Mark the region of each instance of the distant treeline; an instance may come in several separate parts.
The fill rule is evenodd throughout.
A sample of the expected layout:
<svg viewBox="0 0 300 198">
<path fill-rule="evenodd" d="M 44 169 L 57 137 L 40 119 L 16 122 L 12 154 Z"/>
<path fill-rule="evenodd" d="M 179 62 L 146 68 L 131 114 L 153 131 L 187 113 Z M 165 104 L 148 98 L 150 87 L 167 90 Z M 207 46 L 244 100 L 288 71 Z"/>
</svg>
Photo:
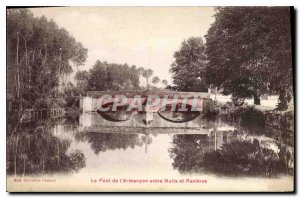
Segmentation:
<svg viewBox="0 0 300 198">
<path fill-rule="evenodd" d="M 76 84 L 73 90 L 75 94 L 85 95 L 87 91 L 104 91 L 108 90 L 112 91 L 125 90 L 137 90 L 144 89 L 148 87 L 148 89 L 159 89 L 154 85 L 157 85 L 160 81 L 159 77 L 156 76 L 152 77 L 154 71 L 148 68 L 147 70 L 142 67 L 130 66 L 126 64 L 122 64 L 108 63 L 106 61 L 102 62 L 98 60 L 93 67 L 93 68 L 88 71 L 78 71 L 75 76 Z M 144 77 L 147 82 L 146 87 L 140 84 L 140 76 Z M 168 83 L 165 79 L 160 82 L 166 87 Z M 151 83 L 148 81 L 151 80 Z"/>
</svg>

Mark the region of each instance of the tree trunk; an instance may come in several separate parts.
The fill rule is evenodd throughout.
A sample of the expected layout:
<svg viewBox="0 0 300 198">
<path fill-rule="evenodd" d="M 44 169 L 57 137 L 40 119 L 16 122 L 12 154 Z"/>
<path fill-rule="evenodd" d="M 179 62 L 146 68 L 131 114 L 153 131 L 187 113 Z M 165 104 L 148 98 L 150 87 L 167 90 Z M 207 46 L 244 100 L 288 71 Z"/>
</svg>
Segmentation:
<svg viewBox="0 0 300 198">
<path fill-rule="evenodd" d="M 26 162 L 26 158 L 24 156 L 23 161 L 23 178 L 25 176 Z"/>
<path fill-rule="evenodd" d="M 32 62 L 33 64 L 35 60 L 35 49 L 33 49 Z"/>
<path fill-rule="evenodd" d="M 260 100 L 260 96 L 257 96 L 255 93 L 254 98 L 254 104 L 257 105 L 261 105 Z"/>
<path fill-rule="evenodd" d="M 19 138 L 17 133 L 16 137 L 16 141 L 15 154 L 14 162 L 15 174 L 15 178 L 17 175 L 17 161 L 18 147 L 18 140 Z"/>
<path fill-rule="evenodd" d="M 286 88 L 282 88 L 280 91 L 279 96 L 279 100 L 278 107 L 277 105 L 278 110 L 287 110 L 289 105 L 290 100 L 291 102 L 292 96 Z"/>
<path fill-rule="evenodd" d="M 46 63 L 47 59 L 47 47 L 45 44 L 44 52 L 45 50 L 45 54 L 43 58 L 42 59 L 41 70 L 44 70 L 45 68 Z M 38 81 L 42 81 L 42 73 L 44 72 L 40 72 L 39 74 Z M 42 49 L 41 50 L 42 52 Z"/>
<path fill-rule="evenodd" d="M 45 161 L 43 157 L 42 164 L 42 172 L 44 175 L 45 171 Z"/>
<path fill-rule="evenodd" d="M 60 167 L 60 149 L 59 142 L 57 141 L 58 155 L 58 160 L 57 158 L 58 162 L 57 160 L 58 164 L 58 167 Z"/>
<path fill-rule="evenodd" d="M 27 40 L 25 37 L 24 41 L 25 51 L 25 65 L 27 68 L 28 64 L 28 57 L 27 44 Z"/>
<path fill-rule="evenodd" d="M 149 90 L 149 78 L 147 76 L 146 80 L 147 86 L 147 90 Z"/>
<path fill-rule="evenodd" d="M 60 72 L 61 74 L 60 70 L 61 70 L 62 56 L 62 51 L 60 48 L 60 53 L 59 64 L 58 75 L 60 78 Z"/>
<path fill-rule="evenodd" d="M 61 73 L 62 61 L 62 49 L 60 48 L 59 62 L 58 77 L 58 84 L 59 84 L 57 88 L 57 93 L 61 92 L 60 91 L 61 86 L 60 88 Z"/>
<path fill-rule="evenodd" d="M 17 97 L 19 100 L 20 96 L 20 75 L 19 60 L 19 30 L 17 33 L 17 43 L 16 54 L 16 58 L 17 74 L 17 80 L 16 84 L 17 88 Z"/>
<path fill-rule="evenodd" d="M 27 39 L 24 39 L 25 51 L 25 63 L 26 69 L 28 69 L 29 74 L 28 81 L 27 81 L 29 84 L 30 87 L 31 79 L 31 69 L 29 67 L 29 61 L 28 54 L 27 43 Z"/>
<path fill-rule="evenodd" d="M 46 64 L 48 52 L 47 54 L 47 45 L 45 45 L 45 50 L 44 48 L 45 52 L 44 59 L 43 60 L 42 67 L 44 68 Z"/>
</svg>

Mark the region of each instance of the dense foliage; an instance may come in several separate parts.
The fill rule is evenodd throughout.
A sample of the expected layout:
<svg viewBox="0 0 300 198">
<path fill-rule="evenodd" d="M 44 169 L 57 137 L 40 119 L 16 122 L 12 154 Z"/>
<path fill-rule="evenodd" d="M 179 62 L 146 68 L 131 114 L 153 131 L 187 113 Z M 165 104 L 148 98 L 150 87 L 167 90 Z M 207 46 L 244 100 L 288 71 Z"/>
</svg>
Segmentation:
<svg viewBox="0 0 300 198">
<path fill-rule="evenodd" d="M 244 139 L 239 138 L 238 132 L 234 131 L 230 136 L 229 134 L 225 135 L 225 142 L 223 137 L 223 141 L 222 146 L 217 149 L 214 148 L 215 141 L 213 136 L 201 135 L 175 135 L 172 142 L 173 147 L 169 150 L 171 158 L 174 160 L 172 164 L 173 167 L 182 173 L 210 173 L 227 176 L 275 176 L 286 172 L 287 170 L 285 158 L 286 148 L 281 145 L 278 145 L 281 149 L 279 153 L 274 152 L 273 150 L 265 146 L 256 139 Z"/>
<path fill-rule="evenodd" d="M 286 7 L 224 7 L 216 9 L 215 21 L 210 28 L 206 36 L 206 53 L 209 62 L 205 72 L 207 83 L 216 87 L 224 89 L 225 92 L 233 95 L 233 98 L 239 98 L 244 99 L 253 97 L 256 104 L 260 103 L 259 99 L 260 95 L 267 93 L 275 93 L 279 94 L 279 109 L 287 109 L 287 103 L 291 100 L 292 88 L 292 68 L 291 35 L 290 8 Z"/>
<path fill-rule="evenodd" d="M 63 28 L 59 28 L 53 20 L 49 20 L 45 17 L 34 17 L 32 13 L 27 9 L 7 9 L 7 62 L 8 96 L 11 101 L 13 101 L 20 110 L 24 108 L 33 108 L 36 104 L 37 100 L 43 100 L 55 97 L 65 90 L 59 90 L 59 83 L 63 83 L 64 76 L 72 72 L 71 64 L 78 66 L 82 65 L 87 57 L 87 50 L 78 42 Z"/>
<path fill-rule="evenodd" d="M 102 62 L 98 60 L 93 67 L 93 68 L 88 71 L 78 71 L 75 76 L 76 84 L 75 90 L 76 94 L 85 95 L 87 91 L 104 91 L 133 90 L 137 90 L 145 88 L 149 89 L 153 89 L 157 87 L 155 87 L 160 81 L 159 77 L 155 76 L 151 79 L 152 86 L 150 86 L 149 80 L 153 74 L 153 70 L 149 69 L 145 69 L 142 67 L 130 66 L 126 64 L 107 63 L 106 61 Z M 147 83 L 146 87 L 143 87 L 140 82 L 140 77 L 145 78 Z M 168 84 L 166 80 L 164 80 L 164 84 Z"/>
<path fill-rule="evenodd" d="M 176 85 L 172 88 L 175 90 L 182 91 L 207 91 L 207 87 L 204 80 L 204 72 L 206 64 L 205 47 L 204 43 L 202 38 L 196 38 L 192 37 L 182 43 L 180 50 L 174 53 L 175 62 L 172 63 L 170 71 L 173 75 L 173 84 Z"/>
<path fill-rule="evenodd" d="M 7 160 L 6 165 L 8 174 L 21 175 L 43 174 L 64 173 L 78 172 L 82 168 L 86 166 L 86 159 L 82 151 L 78 150 L 73 150 L 68 152 L 72 141 L 65 139 L 61 139 L 52 133 L 54 127 L 53 123 L 47 121 L 43 123 L 34 122 L 29 125 L 21 125 L 17 128 L 13 127 L 13 131 L 10 124 L 7 137 Z"/>
</svg>

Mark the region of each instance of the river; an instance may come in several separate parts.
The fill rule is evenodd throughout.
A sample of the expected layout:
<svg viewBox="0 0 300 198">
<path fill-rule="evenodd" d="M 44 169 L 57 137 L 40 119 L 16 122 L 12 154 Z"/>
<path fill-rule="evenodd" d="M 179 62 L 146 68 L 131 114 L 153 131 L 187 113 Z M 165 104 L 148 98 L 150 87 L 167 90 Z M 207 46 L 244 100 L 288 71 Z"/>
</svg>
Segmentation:
<svg viewBox="0 0 300 198">
<path fill-rule="evenodd" d="M 28 123 L 9 124 L 7 138 L 7 164 L 8 184 L 12 183 L 22 189 L 26 189 L 33 182 L 18 183 L 16 178 L 30 180 L 38 178 L 48 181 L 47 184 L 58 190 L 80 191 L 79 185 L 87 191 L 106 190 L 138 191 L 145 189 L 151 181 L 153 190 L 157 190 L 167 188 L 172 191 L 192 190 L 196 188 L 200 191 L 245 191 L 291 190 L 293 186 L 293 177 L 294 171 L 293 160 L 294 150 L 293 139 L 284 131 L 267 128 L 245 127 L 235 123 L 227 123 L 219 119 L 207 119 L 200 115 L 187 122 L 170 122 L 155 113 L 153 122 L 146 126 L 143 122 L 145 115 L 139 114 L 130 117 L 121 122 L 113 121 L 95 113 L 83 113 L 78 117 L 51 119 L 43 119 Z M 43 191 L 46 182 L 36 182 L 33 189 Z M 168 114 L 163 117 L 170 118 Z M 184 187 L 179 182 L 185 183 Z"/>
</svg>

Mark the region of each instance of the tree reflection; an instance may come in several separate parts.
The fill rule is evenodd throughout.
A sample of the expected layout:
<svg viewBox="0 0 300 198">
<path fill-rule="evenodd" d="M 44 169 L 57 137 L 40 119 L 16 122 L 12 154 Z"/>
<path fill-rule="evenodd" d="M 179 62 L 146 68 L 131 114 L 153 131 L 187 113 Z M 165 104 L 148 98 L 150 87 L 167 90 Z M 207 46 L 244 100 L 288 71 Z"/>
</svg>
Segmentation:
<svg viewBox="0 0 300 198">
<path fill-rule="evenodd" d="M 208 172 L 220 175 L 233 176 L 241 176 L 245 175 L 250 176 L 274 176 L 283 173 L 293 173 L 290 163 L 291 163 L 286 154 L 289 153 L 281 148 L 279 153 L 269 148 L 264 146 L 256 139 L 247 139 L 235 138 L 229 141 L 224 141 L 221 147 L 215 150 L 212 145 L 214 139 L 204 135 L 175 135 L 172 144 L 173 147 L 169 150 L 170 154 L 173 159 L 173 168 L 178 170 L 182 173 Z"/>
<path fill-rule="evenodd" d="M 7 140 L 7 173 L 10 174 L 20 175 L 37 174 L 44 174 L 61 173 L 76 172 L 85 166 L 85 159 L 84 155 L 81 151 L 77 150 L 67 154 L 67 151 L 71 143 L 69 140 L 63 140 L 52 135 L 51 131 L 53 126 L 48 123 L 40 124 L 32 123 L 29 125 L 23 125 L 14 131 L 8 131 Z"/>
<path fill-rule="evenodd" d="M 205 151 L 208 147 L 209 145 L 208 136 L 206 135 L 175 135 L 172 142 L 172 146 L 174 146 L 169 150 L 171 157 L 175 160 L 172 164 L 174 168 L 179 170 L 180 172 L 184 172 L 199 171 L 202 169 L 200 165 L 202 164 Z"/>
<path fill-rule="evenodd" d="M 91 147 L 95 153 L 95 154 L 99 154 L 99 152 L 104 152 L 108 150 L 122 149 L 125 150 L 128 148 L 135 148 L 135 146 L 141 146 L 144 144 L 142 143 L 149 144 L 152 142 L 147 139 L 143 140 L 145 139 L 140 138 L 138 134 L 133 134 L 111 133 L 89 132 L 85 132 L 87 133 L 77 133 L 75 138 L 80 141 L 86 141 L 91 144 Z"/>
<path fill-rule="evenodd" d="M 252 140 L 254 141 L 246 140 L 235 140 L 229 143 L 223 145 L 222 149 L 209 153 L 205 154 L 203 166 L 205 167 L 205 169 L 215 173 L 234 176 L 245 175 L 270 176 L 285 172 L 285 168 L 277 153 L 276 153 L 271 149 L 262 147 L 257 139 Z"/>
<path fill-rule="evenodd" d="M 141 138 L 142 141 L 145 145 L 145 153 L 147 153 L 147 146 L 152 143 L 153 140 L 152 139 L 149 134 L 145 134 L 147 135 L 143 135 Z"/>
</svg>

